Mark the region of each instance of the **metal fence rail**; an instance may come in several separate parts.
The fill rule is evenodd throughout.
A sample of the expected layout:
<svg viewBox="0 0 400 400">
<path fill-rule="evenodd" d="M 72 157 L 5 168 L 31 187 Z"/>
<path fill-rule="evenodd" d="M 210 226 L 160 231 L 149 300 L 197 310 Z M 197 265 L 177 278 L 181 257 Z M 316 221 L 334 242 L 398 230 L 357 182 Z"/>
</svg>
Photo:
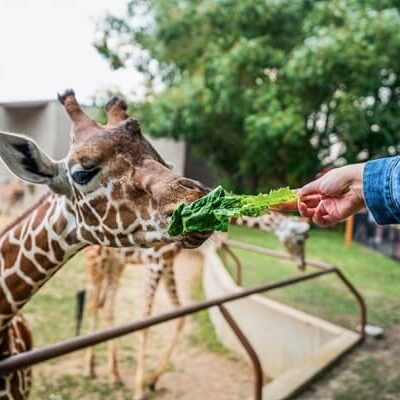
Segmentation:
<svg viewBox="0 0 400 400">
<path fill-rule="evenodd" d="M 319 269 L 317 271 L 305 273 L 271 283 L 266 283 L 231 294 L 199 302 L 164 313 L 146 318 L 141 320 L 70 339 L 32 350 L 10 357 L 0 361 L 0 375 L 5 375 L 20 368 L 24 368 L 68 354 L 110 340 L 181 317 L 214 307 L 218 306 L 223 316 L 246 351 L 252 363 L 254 372 L 254 398 L 258 400 L 262 399 L 263 372 L 258 356 L 248 340 L 224 305 L 231 302 L 253 295 L 289 286 L 330 274 L 336 274 L 357 300 L 360 310 L 360 341 L 365 337 L 364 327 L 366 320 L 366 308 L 363 298 L 355 288 L 336 267 L 314 260 L 310 260 L 309 264 Z M 226 246 L 238 247 L 263 254 L 288 259 L 287 254 L 235 241 L 227 241 Z M 241 267 L 239 259 L 228 247 L 230 255 L 235 259 L 238 277 L 241 280 Z"/>
<path fill-rule="evenodd" d="M 311 259 L 307 259 L 307 267 L 312 267 L 322 271 L 335 274 L 353 296 L 356 300 L 358 305 L 360 314 L 359 315 L 360 335 L 363 340 L 365 337 L 365 328 L 367 316 L 367 312 L 365 302 L 361 294 L 355 287 L 346 277 L 339 268 L 333 265 L 319 260 Z M 287 260 L 291 260 L 291 256 L 282 251 L 274 250 L 234 240 L 227 240 L 222 247 L 227 249 L 229 254 L 234 255 L 233 259 L 235 263 L 237 278 L 237 282 L 242 280 L 242 267 L 239 259 L 232 251 L 229 247 L 234 247 L 249 251 L 255 252 L 263 255 L 270 256 Z"/>
</svg>

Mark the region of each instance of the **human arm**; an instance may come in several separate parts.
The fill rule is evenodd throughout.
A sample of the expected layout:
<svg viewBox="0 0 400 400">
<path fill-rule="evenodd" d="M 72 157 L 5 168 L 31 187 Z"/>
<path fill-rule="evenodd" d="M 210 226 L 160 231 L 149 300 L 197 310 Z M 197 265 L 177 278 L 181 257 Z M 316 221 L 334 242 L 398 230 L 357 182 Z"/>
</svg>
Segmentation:
<svg viewBox="0 0 400 400">
<path fill-rule="evenodd" d="M 282 211 L 287 211 L 298 208 L 300 214 L 311 219 L 318 225 L 329 226 L 337 223 L 362 209 L 365 205 L 370 211 L 378 224 L 400 223 L 400 157 L 392 157 L 370 161 L 366 163 L 350 165 L 332 170 L 298 190 L 299 200 L 297 204 L 283 205 L 275 209 Z"/>
</svg>

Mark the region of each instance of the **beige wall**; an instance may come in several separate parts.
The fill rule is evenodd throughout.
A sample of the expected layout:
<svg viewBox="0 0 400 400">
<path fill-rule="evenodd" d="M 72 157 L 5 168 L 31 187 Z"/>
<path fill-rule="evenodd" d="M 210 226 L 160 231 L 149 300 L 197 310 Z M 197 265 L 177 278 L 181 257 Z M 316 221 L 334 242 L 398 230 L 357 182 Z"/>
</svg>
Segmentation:
<svg viewBox="0 0 400 400">
<path fill-rule="evenodd" d="M 56 100 L 46 102 L 29 104 L 17 103 L 0 106 L 0 130 L 25 134 L 33 138 L 48 155 L 57 160 L 64 158 L 68 152 L 69 148 L 69 144 L 70 122 L 64 110 Z M 161 138 L 162 139 L 149 138 L 154 146 L 165 160 L 173 165 L 176 173 L 183 175 L 185 167 L 185 158 L 186 148 L 184 142 Z M 0 182 L 12 176 L 3 164 L 0 162 Z"/>
<path fill-rule="evenodd" d="M 167 163 L 172 164 L 173 169 L 176 173 L 180 175 L 184 175 L 186 158 L 186 146 L 184 141 L 176 141 L 172 139 L 158 138 L 154 138 L 147 136 L 149 140 Z"/>
<path fill-rule="evenodd" d="M 55 128 L 54 132 L 55 132 L 52 136 L 54 142 L 52 149 L 52 156 L 57 160 L 63 159 L 68 153 L 70 146 L 70 135 L 71 125 L 70 120 L 65 111 L 58 102 L 49 103 L 48 111 L 51 116 L 52 120 L 52 124 Z"/>
<path fill-rule="evenodd" d="M 60 153 L 60 148 L 65 146 L 66 143 L 65 138 L 69 138 L 66 132 L 57 130 L 58 121 L 55 112 L 58 107 L 56 101 L 51 101 L 40 104 L 26 105 L 16 103 L 2 107 L 2 112 L 0 115 L 0 129 L 6 131 L 23 134 L 33 138 L 47 154 L 54 158 L 61 158 L 56 156 Z M 11 176 L 4 165 L 0 165 L 0 181 Z"/>
<path fill-rule="evenodd" d="M 0 105 L 0 130 L 4 128 L 2 125 L 4 124 L 5 118 L 5 112 L 4 108 Z"/>
</svg>

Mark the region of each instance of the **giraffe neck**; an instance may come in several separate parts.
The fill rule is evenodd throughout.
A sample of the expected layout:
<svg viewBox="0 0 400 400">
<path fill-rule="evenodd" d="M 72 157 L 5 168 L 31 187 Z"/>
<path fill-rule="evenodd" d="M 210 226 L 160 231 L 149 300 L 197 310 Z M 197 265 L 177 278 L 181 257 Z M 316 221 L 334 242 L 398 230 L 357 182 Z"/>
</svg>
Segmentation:
<svg viewBox="0 0 400 400">
<path fill-rule="evenodd" d="M 5 331 L 11 319 L 44 284 L 66 261 L 80 250 L 85 245 L 78 238 L 78 232 L 75 215 L 67 197 L 48 194 L 0 235 L 0 343 L 2 338 L 1 332 Z"/>
<path fill-rule="evenodd" d="M 280 214 L 275 213 L 271 213 L 258 217 L 242 217 L 232 220 L 233 223 L 237 225 L 242 225 L 247 226 L 253 228 L 257 228 L 269 233 L 273 233 L 276 234 L 282 222 L 284 217 Z"/>
</svg>

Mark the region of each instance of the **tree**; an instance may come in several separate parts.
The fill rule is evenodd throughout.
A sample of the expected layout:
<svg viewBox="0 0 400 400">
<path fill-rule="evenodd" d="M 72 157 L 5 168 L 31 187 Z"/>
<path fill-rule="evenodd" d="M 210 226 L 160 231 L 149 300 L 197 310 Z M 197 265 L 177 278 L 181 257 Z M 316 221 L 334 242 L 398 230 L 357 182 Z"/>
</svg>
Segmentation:
<svg viewBox="0 0 400 400">
<path fill-rule="evenodd" d="M 238 189 L 257 190 L 277 184 L 299 185 L 311 177 L 325 164 L 354 162 L 368 158 L 392 154 L 397 151 L 400 134 L 399 102 L 400 98 L 400 61 L 400 17 L 398 0 L 168 0 L 133 0 L 128 3 L 127 14 L 123 19 L 108 15 L 100 25 L 101 38 L 95 45 L 115 69 L 133 66 L 148 74 L 149 96 L 140 111 L 146 127 L 152 135 L 184 138 L 191 143 Z M 335 142 L 340 157 L 335 160 L 330 157 Z M 163 91 L 154 91 L 154 83 L 162 83 Z"/>
</svg>

